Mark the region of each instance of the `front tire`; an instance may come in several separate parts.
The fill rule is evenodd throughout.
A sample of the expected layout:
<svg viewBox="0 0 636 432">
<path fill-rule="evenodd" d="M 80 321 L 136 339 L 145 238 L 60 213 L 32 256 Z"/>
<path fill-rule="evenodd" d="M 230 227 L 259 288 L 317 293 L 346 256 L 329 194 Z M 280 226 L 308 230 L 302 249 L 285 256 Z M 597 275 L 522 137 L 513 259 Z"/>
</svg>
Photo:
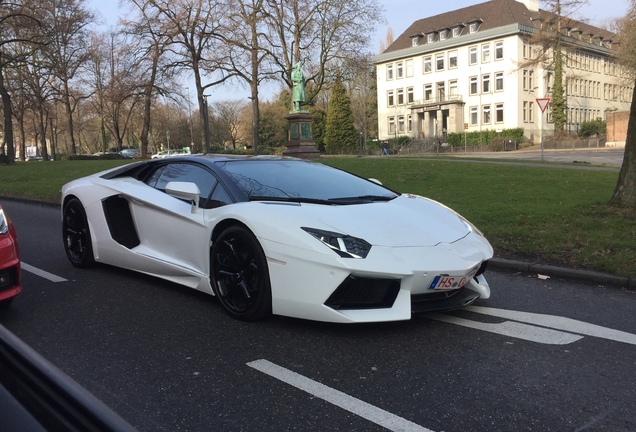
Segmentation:
<svg viewBox="0 0 636 432">
<path fill-rule="evenodd" d="M 93 266 L 95 262 L 93 252 L 91 237 L 88 223 L 84 207 L 78 199 L 73 198 L 65 204 L 63 211 L 63 225 L 62 229 L 63 233 L 64 249 L 69 260 L 75 267 L 82 268 L 87 268 Z"/>
<path fill-rule="evenodd" d="M 258 320 L 270 315 L 272 310 L 271 289 L 267 262 L 263 251 L 258 241 L 250 231 L 240 226 L 233 226 L 222 232 L 214 243 L 211 252 L 210 264 L 211 272 L 211 280 L 215 294 L 228 314 L 234 318 L 246 321 Z"/>
</svg>

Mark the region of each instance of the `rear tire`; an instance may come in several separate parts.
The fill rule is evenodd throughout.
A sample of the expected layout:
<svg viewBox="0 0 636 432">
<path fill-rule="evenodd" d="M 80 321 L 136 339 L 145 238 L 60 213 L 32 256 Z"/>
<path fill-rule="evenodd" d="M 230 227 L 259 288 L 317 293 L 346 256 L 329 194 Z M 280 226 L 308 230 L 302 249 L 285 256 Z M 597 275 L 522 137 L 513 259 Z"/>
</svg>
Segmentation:
<svg viewBox="0 0 636 432">
<path fill-rule="evenodd" d="M 82 268 L 92 267 L 95 263 L 89 226 L 84 208 L 80 201 L 76 198 L 73 198 L 65 204 L 63 211 L 63 225 L 62 229 L 63 233 L 64 249 L 69 260 L 75 267 Z"/>
<path fill-rule="evenodd" d="M 212 246 L 210 258 L 211 280 L 215 294 L 228 314 L 236 319 L 247 321 L 254 321 L 271 315 L 272 310 L 271 289 L 267 263 L 264 252 L 255 236 L 248 230 L 240 226 L 233 226 L 222 232 Z"/>
</svg>

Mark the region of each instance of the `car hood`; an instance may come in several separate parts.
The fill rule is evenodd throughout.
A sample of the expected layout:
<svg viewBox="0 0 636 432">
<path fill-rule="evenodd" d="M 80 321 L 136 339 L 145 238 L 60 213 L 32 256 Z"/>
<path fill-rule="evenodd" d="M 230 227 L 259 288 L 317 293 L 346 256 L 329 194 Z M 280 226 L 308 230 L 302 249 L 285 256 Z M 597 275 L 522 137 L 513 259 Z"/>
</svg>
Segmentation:
<svg viewBox="0 0 636 432">
<path fill-rule="evenodd" d="M 435 201 L 417 196 L 404 194 L 390 201 L 350 205 L 331 205 L 302 204 L 294 209 L 279 213 L 285 226 L 301 226 L 328 230 L 364 239 L 372 245 L 394 247 L 434 246 L 440 243 L 452 243 L 468 235 L 470 231 L 468 224 L 454 211 Z"/>
</svg>

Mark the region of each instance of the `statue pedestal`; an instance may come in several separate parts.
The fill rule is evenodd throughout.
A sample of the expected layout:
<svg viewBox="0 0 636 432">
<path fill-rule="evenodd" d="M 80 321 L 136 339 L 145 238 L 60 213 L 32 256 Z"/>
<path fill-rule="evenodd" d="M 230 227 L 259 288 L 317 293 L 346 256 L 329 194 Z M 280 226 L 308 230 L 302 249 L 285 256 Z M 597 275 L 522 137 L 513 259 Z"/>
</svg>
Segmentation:
<svg viewBox="0 0 636 432">
<path fill-rule="evenodd" d="M 289 124 L 288 131 L 288 139 L 287 148 L 283 153 L 284 156 L 296 157 L 306 159 L 315 159 L 320 157 L 320 152 L 315 148 L 315 144 L 312 137 L 311 128 L 311 123 L 314 117 L 307 111 L 300 110 L 291 112 L 286 118 Z"/>
</svg>

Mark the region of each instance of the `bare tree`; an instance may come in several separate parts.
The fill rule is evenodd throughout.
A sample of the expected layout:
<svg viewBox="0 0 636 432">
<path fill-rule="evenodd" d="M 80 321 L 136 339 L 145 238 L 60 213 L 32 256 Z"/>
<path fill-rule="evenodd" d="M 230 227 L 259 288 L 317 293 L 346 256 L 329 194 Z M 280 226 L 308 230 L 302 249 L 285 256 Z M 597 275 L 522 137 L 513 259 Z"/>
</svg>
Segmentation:
<svg viewBox="0 0 636 432">
<path fill-rule="evenodd" d="M 265 37 L 265 23 L 268 16 L 265 0 L 239 0 L 235 10 L 228 17 L 226 28 L 221 34 L 221 38 L 230 50 L 229 61 L 229 67 L 237 76 L 249 85 L 251 94 L 252 112 L 252 138 L 254 154 L 258 154 L 259 138 L 258 130 L 259 118 L 259 87 L 260 83 L 273 77 L 273 73 L 270 69 L 264 70 L 262 66 L 268 61 L 268 46 Z"/>
<path fill-rule="evenodd" d="M 156 95 L 165 95 L 170 92 L 163 86 L 172 75 L 167 67 L 166 52 L 171 39 L 161 31 L 160 13 L 156 8 L 152 8 L 146 0 L 127 0 L 134 7 L 138 14 L 135 19 L 122 21 L 124 31 L 135 39 L 134 45 L 139 57 L 139 65 L 142 72 L 142 79 L 141 83 L 143 94 L 143 124 L 140 136 L 140 149 L 142 157 L 147 157 L 149 142 L 149 135 L 151 128 L 151 114 L 152 102 Z"/>
<path fill-rule="evenodd" d="M 227 63 L 227 51 L 220 41 L 220 33 L 222 29 L 222 20 L 229 15 L 227 2 L 219 0 L 148 0 L 146 8 L 155 10 L 161 26 L 161 35 L 168 38 L 167 48 L 171 57 L 170 66 L 178 71 L 192 74 L 194 79 L 201 122 L 204 126 L 202 141 L 206 152 L 210 152 L 210 139 L 205 90 L 222 83 L 234 76 L 232 72 L 228 72 Z M 216 77 L 204 85 L 202 79 Z M 204 75 L 206 70 L 208 74 Z"/>
<path fill-rule="evenodd" d="M 0 95 L 2 99 L 3 123 L 3 140 L 7 147 L 7 163 L 13 163 L 15 159 L 14 137 L 12 119 L 13 113 L 11 99 L 11 95 L 8 90 L 6 79 L 8 70 L 15 68 L 31 55 L 38 45 L 44 42 L 45 35 L 41 32 L 40 22 L 35 16 L 36 9 L 34 3 L 28 0 L 18 1 L 2 1 L 0 3 Z M 0 146 L 4 150 L 4 145 Z"/>
<path fill-rule="evenodd" d="M 541 65 L 546 69 L 550 75 L 547 79 L 552 81 L 550 107 L 556 133 L 563 133 L 567 122 L 567 103 L 565 93 L 563 64 L 565 55 L 567 55 L 566 43 L 567 29 L 578 27 L 572 17 L 583 5 L 587 4 L 587 0 L 544 0 L 544 10 L 536 23 L 535 31 L 530 40 L 531 45 L 537 48 L 534 56 L 530 59 L 521 63 L 519 67 L 524 68 Z"/>
<path fill-rule="evenodd" d="M 71 82 L 75 77 L 79 70 L 87 61 L 90 55 L 88 48 L 89 35 L 88 26 L 95 21 L 95 16 L 84 7 L 84 0 L 41 0 L 40 12 L 51 36 L 50 42 L 42 48 L 43 55 L 48 61 L 48 66 L 55 78 L 58 95 L 65 108 L 67 124 L 67 132 L 69 137 L 71 154 L 76 154 L 76 143 L 73 122 L 73 114 L 77 105 L 78 96 L 72 91 Z"/>
<path fill-rule="evenodd" d="M 231 144 L 233 149 L 236 149 L 237 143 L 243 139 L 241 124 L 242 114 L 247 105 L 246 103 L 240 100 L 233 100 L 231 101 L 226 101 L 216 102 L 214 105 L 214 113 L 218 121 L 218 123 L 226 133 L 227 139 Z"/>
<path fill-rule="evenodd" d="M 290 75 L 293 65 L 299 61 L 304 63 L 304 69 L 310 71 L 305 80 L 312 83 L 311 94 L 306 95 L 309 104 L 326 82 L 333 81 L 335 72 L 340 64 L 349 59 L 357 56 L 367 48 L 369 39 L 360 35 L 373 33 L 375 25 L 383 21 L 383 9 L 376 0 L 292 0 L 281 2 L 274 0 L 267 0 L 269 33 L 268 41 L 271 48 L 271 55 L 280 78 L 289 88 L 293 87 Z"/>
</svg>

